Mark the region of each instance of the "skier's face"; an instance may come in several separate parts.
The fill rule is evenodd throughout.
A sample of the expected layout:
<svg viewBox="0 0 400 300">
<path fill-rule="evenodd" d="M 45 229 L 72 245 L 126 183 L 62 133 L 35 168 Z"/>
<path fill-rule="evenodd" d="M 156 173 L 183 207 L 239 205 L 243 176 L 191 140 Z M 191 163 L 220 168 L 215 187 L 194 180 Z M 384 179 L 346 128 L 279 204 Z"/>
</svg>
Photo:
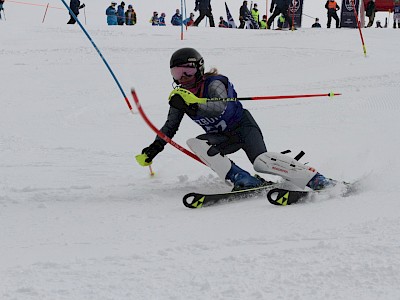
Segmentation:
<svg viewBox="0 0 400 300">
<path fill-rule="evenodd" d="M 192 83 L 195 79 L 195 75 L 197 71 L 196 66 L 194 63 L 187 63 L 187 64 L 176 66 L 170 69 L 171 71 L 171 75 L 173 76 L 174 80 L 184 85 L 185 84 Z"/>
</svg>

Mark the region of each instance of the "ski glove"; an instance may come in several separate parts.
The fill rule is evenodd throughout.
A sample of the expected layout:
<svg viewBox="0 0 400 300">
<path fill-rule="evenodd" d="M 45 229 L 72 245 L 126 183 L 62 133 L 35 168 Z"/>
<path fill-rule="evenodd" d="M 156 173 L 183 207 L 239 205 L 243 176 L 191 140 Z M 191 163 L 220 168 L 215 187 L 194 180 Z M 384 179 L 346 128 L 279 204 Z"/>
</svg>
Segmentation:
<svg viewBox="0 0 400 300">
<path fill-rule="evenodd" d="M 164 146 L 161 141 L 157 140 L 154 141 L 154 142 L 147 147 L 142 150 L 142 154 L 136 156 L 136 159 L 139 164 L 143 166 L 147 166 L 151 164 L 154 157 L 164 149 Z"/>
<path fill-rule="evenodd" d="M 272 6 L 270 9 L 270 13 L 272 14 L 274 9 Z"/>
<path fill-rule="evenodd" d="M 86 7 L 85 6 L 84 2 L 82 5 L 80 5 L 79 9 Z"/>
<path fill-rule="evenodd" d="M 170 106 L 185 112 L 188 116 L 195 116 L 197 112 L 198 108 L 198 104 L 196 103 L 188 105 L 184 100 L 179 94 L 176 94 L 171 97 L 169 102 Z"/>
</svg>

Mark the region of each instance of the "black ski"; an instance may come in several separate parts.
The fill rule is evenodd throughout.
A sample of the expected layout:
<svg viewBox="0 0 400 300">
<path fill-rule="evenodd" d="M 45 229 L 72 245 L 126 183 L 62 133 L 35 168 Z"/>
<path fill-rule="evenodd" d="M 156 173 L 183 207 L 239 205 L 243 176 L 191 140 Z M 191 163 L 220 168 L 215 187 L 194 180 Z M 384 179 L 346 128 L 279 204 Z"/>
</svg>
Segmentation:
<svg viewBox="0 0 400 300">
<path fill-rule="evenodd" d="M 228 202 L 260 196 L 265 196 L 268 191 L 277 187 L 279 185 L 276 183 L 272 183 L 270 184 L 255 188 L 241 190 L 237 191 L 233 191 L 225 193 L 215 194 L 189 193 L 183 197 L 183 203 L 186 207 L 191 208 L 199 208 L 213 205 L 219 203 L 224 202 Z"/>
<path fill-rule="evenodd" d="M 351 195 L 355 193 L 359 190 L 359 182 L 352 183 L 348 183 L 342 182 L 335 186 L 321 190 L 297 191 L 279 188 L 274 188 L 268 191 L 267 198 L 270 203 L 275 205 L 284 206 L 289 205 L 309 199 L 318 194 L 331 193 L 331 196 L 335 196 L 346 197 Z"/>
<path fill-rule="evenodd" d="M 313 191 L 294 191 L 285 189 L 275 188 L 268 191 L 267 198 L 270 203 L 276 205 L 284 206 L 289 205 L 295 203 L 312 195 L 317 193 L 319 192 Z"/>
</svg>

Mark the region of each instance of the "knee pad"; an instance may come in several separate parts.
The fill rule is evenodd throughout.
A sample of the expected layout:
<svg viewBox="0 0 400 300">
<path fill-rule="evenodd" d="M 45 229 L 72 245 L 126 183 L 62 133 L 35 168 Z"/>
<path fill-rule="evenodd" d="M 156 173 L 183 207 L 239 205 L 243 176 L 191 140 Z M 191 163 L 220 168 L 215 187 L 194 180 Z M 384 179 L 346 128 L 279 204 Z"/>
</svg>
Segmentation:
<svg viewBox="0 0 400 300">
<path fill-rule="evenodd" d="M 215 172 L 217 173 L 220 178 L 224 181 L 226 180 L 226 176 L 228 172 L 231 168 L 232 162 L 226 156 L 222 156 L 219 152 L 213 151 L 209 151 L 212 147 L 206 140 L 202 140 L 195 138 L 187 140 L 187 144 L 190 149 L 209 167 Z"/>
</svg>

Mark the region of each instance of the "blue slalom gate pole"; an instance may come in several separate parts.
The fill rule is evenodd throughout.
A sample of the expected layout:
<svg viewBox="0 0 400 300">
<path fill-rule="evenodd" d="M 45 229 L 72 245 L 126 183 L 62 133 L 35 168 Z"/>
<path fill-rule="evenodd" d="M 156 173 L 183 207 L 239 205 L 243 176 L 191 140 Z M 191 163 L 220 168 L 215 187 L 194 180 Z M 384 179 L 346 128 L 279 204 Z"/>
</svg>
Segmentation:
<svg viewBox="0 0 400 300">
<path fill-rule="evenodd" d="M 134 114 L 133 109 L 127 97 L 114 73 L 106 60 L 94 42 L 77 17 L 64 0 L 61 0 L 64 5 L 68 10 L 73 17 L 77 22 L 80 27 L 86 36 L 92 44 L 103 61 L 114 80 L 123 96 L 125 101 L 128 106 L 129 110 Z"/>
<path fill-rule="evenodd" d="M 181 0 L 181 40 L 183 40 L 183 0 Z"/>
</svg>

